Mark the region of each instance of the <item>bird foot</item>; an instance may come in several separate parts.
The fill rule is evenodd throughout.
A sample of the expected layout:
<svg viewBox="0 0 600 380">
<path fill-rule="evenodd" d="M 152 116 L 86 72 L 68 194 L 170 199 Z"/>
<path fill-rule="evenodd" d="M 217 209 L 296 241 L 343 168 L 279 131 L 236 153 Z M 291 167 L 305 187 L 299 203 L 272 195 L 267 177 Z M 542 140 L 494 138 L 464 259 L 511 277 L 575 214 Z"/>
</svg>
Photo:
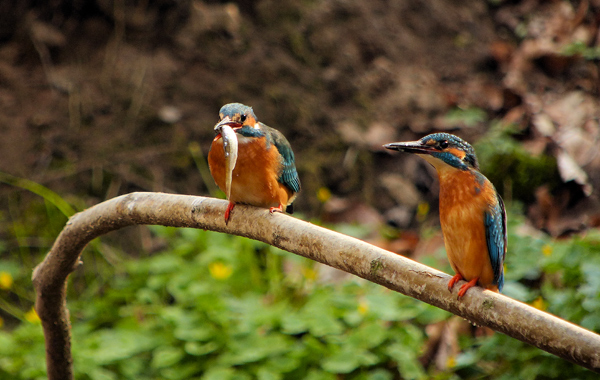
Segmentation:
<svg viewBox="0 0 600 380">
<path fill-rule="evenodd" d="M 275 212 L 278 212 L 283 213 L 283 205 L 280 204 L 278 207 L 270 207 L 269 211 L 270 211 L 271 214 Z"/>
<path fill-rule="evenodd" d="M 455 284 L 463 279 L 462 275 L 458 274 L 454 275 L 448 284 L 448 289 L 451 293 Z"/>
<path fill-rule="evenodd" d="M 226 225 L 228 224 L 230 217 L 231 212 L 234 208 L 235 207 L 235 203 L 231 202 L 230 201 L 224 215 Z"/>
<path fill-rule="evenodd" d="M 459 299 L 463 297 L 466 293 L 469 288 L 476 286 L 477 282 L 478 282 L 479 278 L 475 278 L 465 284 L 462 285 L 458 293 L 458 297 Z"/>
</svg>

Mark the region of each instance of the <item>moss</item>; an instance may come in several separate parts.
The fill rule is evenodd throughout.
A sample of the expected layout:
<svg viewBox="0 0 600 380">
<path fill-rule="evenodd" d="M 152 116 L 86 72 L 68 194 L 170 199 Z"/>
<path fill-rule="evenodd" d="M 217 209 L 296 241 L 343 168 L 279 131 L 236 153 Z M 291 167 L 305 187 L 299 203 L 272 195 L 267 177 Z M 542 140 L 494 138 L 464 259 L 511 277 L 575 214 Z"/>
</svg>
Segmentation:
<svg viewBox="0 0 600 380">
<path fill-rule="evenodd" d="M 550 192 L 560 184 L 560 176 L 555 158 L 545 153 L 535 156 L 527 152 L 511 135 L 502 134 L 489 137 L 477 144 L 477 153 L 482 171 L 495 186 L 501 195 L 510 197 L 514 200 L 519 200 L 526 203 L 534 201 L 534 194 L 536 189 L 543 185 L 549 186 Z"/>
<path fill-rule="evenodd" d="M 370 271 L 373 276 L 377 275 L 377 272 L 384 267 L 384 266 L 381 260 L 379 258 L 371 261 Z"/>
<path fill-rule="evenodd" d="M 494 302 L 486 299 L 482 304 L 482 307 L 487 310 L 492 309 L 494 305 Z"/>
</svg>

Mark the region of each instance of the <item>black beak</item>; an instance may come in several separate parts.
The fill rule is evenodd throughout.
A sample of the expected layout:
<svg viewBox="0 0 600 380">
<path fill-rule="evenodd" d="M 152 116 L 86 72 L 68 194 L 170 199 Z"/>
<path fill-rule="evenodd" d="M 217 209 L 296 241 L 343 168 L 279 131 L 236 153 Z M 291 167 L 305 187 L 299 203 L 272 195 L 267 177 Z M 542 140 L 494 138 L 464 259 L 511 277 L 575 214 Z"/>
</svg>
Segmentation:
<svg viewBox="0 0 600 380">
<path fill-rule="evenodd" d="M 386 149 L 395 150 L 408 153 L 419 154 L 431 154 L 437 150 L 433 147 L 428 145 L 423 144 L 420 140 L 415 141 L 407 142 L 401 142 L 391 143 L 383 145 Z"/>
</svg>

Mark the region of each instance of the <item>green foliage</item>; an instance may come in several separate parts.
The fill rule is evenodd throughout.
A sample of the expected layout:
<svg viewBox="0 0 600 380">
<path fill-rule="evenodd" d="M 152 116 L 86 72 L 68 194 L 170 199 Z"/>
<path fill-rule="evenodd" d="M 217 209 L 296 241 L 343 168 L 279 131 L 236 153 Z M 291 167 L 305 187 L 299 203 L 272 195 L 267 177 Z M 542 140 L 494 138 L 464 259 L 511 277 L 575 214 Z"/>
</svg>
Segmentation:
<svg viewBox="0 0 600 380">
<path fill-rule="evenodd" d="M 345 374 L 348 379 L 391 378 L 399 369 L 405 378 L 424 378 L 426 372 L 417 359 L 426 337 L 419 325 L 444 319 L 449 314 L 362 280 L 333 285 L 318 283 L 314 263 L 251 240 L 205 231 L 152 227 L 153 232 L 170 245 L 164 251 L 151 256 L 127 260 L 101 295 L 90 295 L 86 298 L 71 296 L 69 303 L 73 316 L 73 350 L 77 379 L 186 379 L 191 378 L 214 379 L 333 379 L 335 374 Z M 20 331 L 34 330 L 37 344 L 42 342 L 41 332 L 31 324 L 24 324 L 11 335 L 5 334 L 6 357 L 0 364 L 0 372 L 18 378 L 28 365 L 20 358 L 24 343 L 17 339 Z M 40 345 L 38 360 L 43 363 L 43 350 Z"/>
<path fill-rule="evenodd" d="M 91 275 L 74 276 L 70 285 L 69 305 L 73 324 L 73 344 L 76 378 L 85 380 L 138 379 L 382 379 L 450 379 L 503 378 L 536 379 L 549 378 L 592 379 L 594 374 L 499 333 L 487 338 L 460 337 L 461 352 L 444 372 L 423 364 L 421 356 L 428 340 L 424 327 L 451 318 L 449 313 L 362 280 L 352 279 L 331 284 L 320 280 L 320 268 L 313 262 L 252 240 L 199 230 L 151 227 L 153 238 L 163 250 L 137 258 L 125 259 L 115 269 L 103 266 L 93 253 L 84 253 L 85 268 Z M 594 330 L 600 330 L 600 234 L 596 231 L 571 240 L 554 241 L 527 228 L 516 206 L 509 210 L 509 245 L 506 294 Z M 45 374 L 42 329 L 35 320 L 24 321 L 11 331 L 0 329 L 0 379 L 42 379 Z M 426 260 L 428 264 L 436 263 L 436 258 L 446 256 L 442 250 Z M 2 265 L 17 277 L 18 265 Z"/>
<path fill-rule="evenodd" d="M 20 323 L 38 318 L 32 310 L 35 297 L 31 284 L 31 269 L 42 259 L 45 252 L 56 236 L 62 229 L 69 216 L 75 213 L 75 209 L 64 199 L 47 187 L 26 179 L 0 172 L 0 182 L 12 186 L 16 191 L 7 193 L 7 197 L 3 200 L 6 206 L 5 211 L 0 211 L 0 327 L 11 328 Z"/>
<path fill-rule="evenodd" d="M 493 127 L 486 137 L 478 141 L 475 147 L 482 172 L 492 181 L 501 195 L 510 194 L 515 201 L 530 202 L 534 200 L 534 190 L 546 184 L 550 191 L 561 182 L 555 158 L 546 154 L 534 156 L 525 150 L 519 142 L 512 137 L 510 129 L 497 124 Z"/>
<path fill-rule="evenodd" d="M 565 46 L 562 52 L 563 55 L 568 56 L 580 55 L 587 60 L 596 60 L 600 59 L 600 47 L 588 47 L 585 43 L 581 41 L 577 41 L 572 43 Z"/>
<path fill-rule="evenodd" d="M 480 108 L 474 107 L 466 108 L 462 108 L 458 107 L 449 111 L 445 117 L 446 122 L 451 125 L 463 125 L 467 127 L 472 127 L 481 123 L 487 120 L 487 115 L 485 111 Z"/>
<path fill-rule="evenodd" d="M 7 173 L 0 172 L 0 182 L 1 182 L 27 190 L 42 197 L 48 202 L 52 204 L 66 216 L 68 217 L 74 214 L 75 212 L 71 205 L 60 196 L 46 187 L 40 184 L 27 179 L 16 177 Z"/>
</svg>

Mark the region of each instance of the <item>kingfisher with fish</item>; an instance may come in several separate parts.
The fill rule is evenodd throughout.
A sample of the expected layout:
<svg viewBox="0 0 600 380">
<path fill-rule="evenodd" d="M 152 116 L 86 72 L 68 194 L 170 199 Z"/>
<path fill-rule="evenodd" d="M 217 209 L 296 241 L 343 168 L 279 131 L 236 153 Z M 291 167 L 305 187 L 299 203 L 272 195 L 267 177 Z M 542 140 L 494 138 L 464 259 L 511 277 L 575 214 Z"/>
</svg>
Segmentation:
<svg viewBox="0 0 600 380">
<path fill-rule="evenodd" d="M 503 201 L 490 181 L 480 172 L 478 161 L 472 146 L 457 136 L 446 133 L 433 133 L 416 141 L 385 144 L 385 148 L 418 155 L 424 159 L 436 169 L 439 179 L 440 194 L 439 199 L 439 210 L 441 226 L 448 258 L 455 274 L 447 285 L 450 292 L 456 283 L 462 280 L 468 281 L 459 288 L 458 297 L 463 297 L 469 288 L 477 285 L 496 292 L 501 291 L 504 283 L 504 271 L 503 266 L 507 248 L 506 214 Z"/>
<path fill-rule="evenodd" d="M 300 181 L 296 170 L 294 153 L 288 141 L 281 132 L 258 121 L 252 108 L 240 103 L 231 103 L 223 106 L 219 112 L 219 121 L 214 127 L 216 135 L 212 143 L 208 156 L 208 161 L 210 172 L 218 187 L 225 193 L 229 203 L 224 215 L 226 225 L 229 221 L 233 210 L 236 204 L 245 204 L 269 209 L 271 213 L 276 212 L 293 212 L 292 203 L 301 189 Z"/>
</svg>

